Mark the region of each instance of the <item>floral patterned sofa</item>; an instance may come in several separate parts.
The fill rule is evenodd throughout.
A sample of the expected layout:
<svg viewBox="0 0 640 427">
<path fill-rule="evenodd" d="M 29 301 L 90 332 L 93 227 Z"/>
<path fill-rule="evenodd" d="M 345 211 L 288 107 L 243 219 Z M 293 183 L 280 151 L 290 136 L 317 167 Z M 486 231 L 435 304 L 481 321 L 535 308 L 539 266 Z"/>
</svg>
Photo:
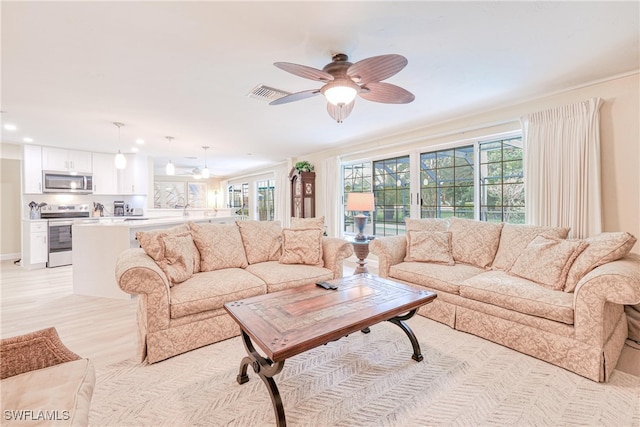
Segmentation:
<svg viewBox="0 0 640 427">
<path fill-rule="evenodd" d="M 640 257 L 629 253 L 637 240 L 627 232 L 607 233 L 585 239 L 567 240 L 568 229 L 484 222 L 455 218 L 447 220 L 431 219 L 415 220 L 407 219 L 407 236 L 381 237 L 371 242 L 370 251 L 379 257 L 379 276 L 422 286 L 437 293 L 438 299 L 418 310 L 420 314 L 456 329 L 476 335 L 556 365 L 595 381 L 606 383 L 615 367 L 629 332 L 623 306 L 640 303 Z"/>
<path fill-rule="evenodd" d="M 292 219 L 292 228 L 282 229 L 279 222 L 238 221 L 234 224 L 199 224 L 191 223 L 165 230 L 136 234 L 142 248 L 129 249 L 120 254 L 116 264 L 116 279 L 121 289 L 128 293 L 138 295 L 139 358 L 153 363 L 196 348 L 239 335 L 240 330 L 223 308 L 224 303 L 262 294 L 341 277 L 343 268 L 343 260 L 353 253 L 352 245 L 342 239 L 323 237 L 323 217 L 310 219 Z"/>
</svg>

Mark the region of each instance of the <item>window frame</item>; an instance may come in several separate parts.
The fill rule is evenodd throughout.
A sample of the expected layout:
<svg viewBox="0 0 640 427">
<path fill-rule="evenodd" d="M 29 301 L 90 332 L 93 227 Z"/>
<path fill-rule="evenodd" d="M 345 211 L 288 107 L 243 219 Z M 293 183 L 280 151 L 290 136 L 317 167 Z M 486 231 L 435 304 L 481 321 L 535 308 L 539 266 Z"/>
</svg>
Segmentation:
<svg viewBox="0 0 640 427">
<path fill-rule="evenodd" d="M 341 162 L 342 201 L 341 205 L 342 219 L 341 230 L 344 235 L 350 234 L 345 227 L 346 203 L 346 197 L 344 177 L 345 166 L 369 163 L 371 170 L 371 191 L 374 192 L 375 182 L 374 162 L 409 156 L 410 180 L 409 218 L 421 218 L 421 205 L 420 201 L 421 193 L 421 154 L 444 150 L 449 150 L 467 146 L 473 146 L 474 163 L 473 168 L 473 219 L 481 220 L 481 206 L 480 159 L 480 144 L 497 141 L 505 141 L 522 138 L 524 133 L 520 130 L 514 130 L 485 136 L 454 141 L 428 146 L 422 146 L 411 150 L 395 151 L 365 158 L 357 159 L 352 158 L 347 161 Z M 367 226 L 371 226 L 376 217 L 372 214 L 372 219 Z M 523 169 L 523 180 L 527 180 Z M 399 229 L 405 227 L 398 227 L 398 232 L 403 231 Z M 524 153 L 523 155 L 523 168 L 524 170 Z M 379 203 L 376 199 L 376 208 Z M 522 140 L 519 147 L 522 148 Z"/>
</svg>

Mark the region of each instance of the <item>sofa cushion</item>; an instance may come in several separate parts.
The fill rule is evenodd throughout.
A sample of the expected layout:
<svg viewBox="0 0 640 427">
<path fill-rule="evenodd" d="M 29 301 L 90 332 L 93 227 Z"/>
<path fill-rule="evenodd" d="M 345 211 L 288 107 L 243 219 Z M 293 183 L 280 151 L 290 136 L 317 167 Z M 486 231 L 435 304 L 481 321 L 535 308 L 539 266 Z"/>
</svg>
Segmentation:
<svg viewBox="0 0 640 427">
<path fill-rule="evenodd" d="M 477 266 L 483 268 L 490 266 L 494 259 L 498 248 L 503 223 L 493 223 L 453 217 L 450 220 L 449 230 L 452 234 L 452 249 L 453 257 L 456 262 L 461 262 Z"/>
<path fill-rule="evenodd" d="M 577 257 L 585 248 L 587 244 L 581 241 L 572 241 L 561 239 L 548 238 L 543 236 L 537 236 L 530 242 L 508 271 L 509 273 L 535 282 L 541 285 L 554 290 L 562 290 L 566 281 L 567 275 L 572 264 Z"/>
<path fill-rule="evenodd" d="M 570 267 L 566 282 L 564 288 L 564 292 L 573 292 L 577 284 L 582 277 L 595 268 L 599 266 L 622 258 L 630 252 L 636 242 L 636 238 L 628 232 L 610 232 L 583 239 L 588 245 L 585 249 L 576 259 Z"/>
<path fill-rule="evenodd" d="M 405 261 L 431 262 L 449 265 L 455 264 L 452 254 L 451 247 L 451 232 L 427 231 L 421 231 L 409 230 L 407 233 L 407 247 Z"/>
<path fill-rule="evenodd" d="M 180 224 L 180 225 L 166 229 L 143 232 L 139 231 L 135 233 L 136 239 L 140 245 L 141 248 L 152 258 L 156 261 L 158 261 L 164 257 L 164 246 L 161 238 L 165 235 L 170 234 L 179 234 L 190 231 L 190 228 L 188 224 Z"/>
<path fill-rule="evenodd" d="M 541 235 L 554 238 L 565 239 L 570 229 L 567 227 L 551 227 L 505 223 L 502 230 L 498 249 L 495 258 L 491 267 L 495 270 L 508 270 L 526 247 L 536 236 Z"/>
<path fill-rule="evenodd" d="M 264 294 L 266 290 L 265 284 L 262 280 L 241 268 L 230 268 L 198 273 L 188 280 L 172 287 L 170 293 L 170 318 L 177 318 L 193 314 L 222 308 L 225 303 L 258 295 Z"/>
<path fill-rule="evenodd" d="M 267 290 L 269 293 L 303 285 L 333 279 L 333 272 L 329 269 L 323 267 L 299 264 L 280 264 L 279 262 L 272 261 L 268 262 L 260 263 L 249 265 L 246 270 L 263 280 L 267 285 Z"/>
<path fill-rule="evenodd" d="M 189 222 L 191 228 L 194 241 L 200 253 L 200 271 L 211 271 L 226 268 L 245 268 L 248 264 L 241 236 L 237 224 L 200 224 Z"/>
<path fill-rule="evenodd" d="M 0 382 L 2 418 L 6 425 L 56 425 L 80 426 L 89 424 L 89 416 L 90 404 L 96 380 L 94 367 L 87 358 L 67 362 L 45 368 L 27 372 L 4 379 Z M 25 421 L 21 423 L 15 422 L 11 414 L 19 411 L 32 411 L 32 417 L 39 421 Z M 53 422 L 39 417 L 54 417 L 57 421 Z"/>
<path fill-rule="evenodd" d="M 290 228 L 295 229 L 304 229 L 315 228 L 319 229 L 324 230 L 324 215 L 319 217 L 309 218 L 305 218 L 291 217 L 291 224 Z"/>
<path fill-rule="evenodd" d="M 236 221 L 238 227 L 241 235 L 248 263 L 251 264 L 268 261 L 278 260 L 281 255 L 281 240 L 282 229 L 280 221 L 265 221 L 245 220 L 243 221 Z"/>
<path fill-rule="evenodd" d="M 419 219 L 405 218 L 406 231 L 439 231 L 443 232 L 447 231 L 449 227 L 449 223 L 447 219 L 431 218 L 421 218 Z"/>
<path fill-rule="evenodd" d="M 286 229 L 282 230 L 282 253 L 279 262 L 283 264 L 301 264 L 321 266 L 323 265 L 322 229 L 311 228 L 309 229 Z"/>
<path fill-rule="evenodd" d="M 403 262 L 390 267 L 389 277 L 420 285 L 427 287 L 427 288 L 459 295 L 459 285 L 466 280 L 485 271 L 475 266 L 464 264 L 457 264 L 453 266 L 431 263 L 407 262 Z"/>
<path fill-rule="evenodd" d="M 462 297 L 482 302 L 526 314 L 532 315 L 567 324 L 574 324 L 573 295 L 544 288 L 529 280 L 513 276 L 501 271 L 488 271 L 470 278 L 464 281 L 460 287 L 460 293 Z"/>
<path fill-rule="evenodd" d="M 194 273 L 194 269 L 196 261 L 196 254 L 198 251 L 194 244 L 190 231 L 182 234 L 168 234 L 161 236 L 164 248 L 164 257 L 160 260 L 157 263 L 167 277 L 171 286 L 177 283 L 180 283 L 190 278 Z"/>
</svg>

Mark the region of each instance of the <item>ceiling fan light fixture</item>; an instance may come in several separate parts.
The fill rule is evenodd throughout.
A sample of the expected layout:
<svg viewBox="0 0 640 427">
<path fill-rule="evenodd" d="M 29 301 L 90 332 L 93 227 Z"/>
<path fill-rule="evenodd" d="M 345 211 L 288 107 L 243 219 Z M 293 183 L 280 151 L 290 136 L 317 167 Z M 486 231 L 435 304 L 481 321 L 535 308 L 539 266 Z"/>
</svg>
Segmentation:
<svg viewBox="0 0 640 427">
<path fill-rule="evenodd" d="M 354 100 L 358 92 L 358 85 L 352 81 L 347 79 L 337 79 L 328 83 L 322 88 L 322 92 L 328 101 L 333 105 L 348 104 Z"/>
<path fill-rule="evenodd" d="M 166 166 L 165 171 L 166 169 L 166 174 L 171 176 L 175 175 L 175 167 L 172 162 L 170 159 Z"/>
</svg>

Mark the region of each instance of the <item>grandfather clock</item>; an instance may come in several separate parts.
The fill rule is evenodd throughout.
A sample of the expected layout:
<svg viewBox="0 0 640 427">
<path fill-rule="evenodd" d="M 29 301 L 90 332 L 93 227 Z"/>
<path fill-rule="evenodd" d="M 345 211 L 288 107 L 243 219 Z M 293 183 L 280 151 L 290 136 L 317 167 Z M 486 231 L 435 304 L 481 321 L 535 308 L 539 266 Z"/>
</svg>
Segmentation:
<svg viewBox="0 0 640 427">
<path fill-rule="evenodd" d="M 294 168 L 290 172 L 289 177 L 291 184 L 291 216 L 301 218 L 310 218 L 315 217 L 315 172 L 299 172 Z"/>
</svg>

